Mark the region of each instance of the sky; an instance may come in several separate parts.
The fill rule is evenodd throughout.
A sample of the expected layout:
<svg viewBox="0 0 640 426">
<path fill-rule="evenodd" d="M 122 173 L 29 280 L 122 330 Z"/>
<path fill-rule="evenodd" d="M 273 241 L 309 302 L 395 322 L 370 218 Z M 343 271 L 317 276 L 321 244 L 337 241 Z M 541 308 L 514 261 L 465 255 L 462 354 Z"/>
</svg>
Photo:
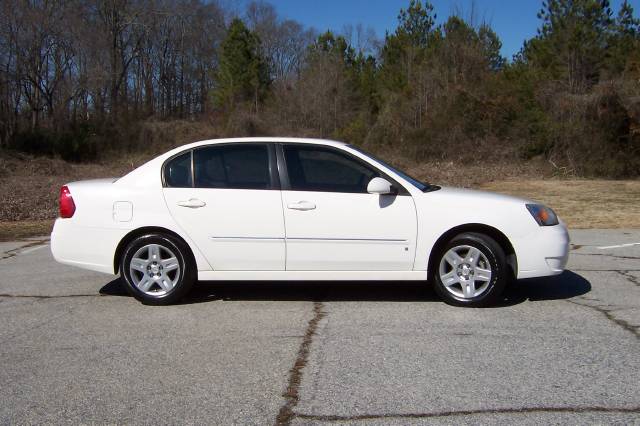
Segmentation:
<svg viewBox="0 0 640 426">
<path fill-rule="evenodd" d="M 370 27 L 375 31 L 378 38 L 383 38 L 386 31 L 393 32 L 397 25 L 397 16 L 400 9 L 407 7 L 409 0 L 266 0 L 277 8 L 279 16 L 297 21 L 309 27 L 322 31 L 329 29 L 335 32 L 341 32 L 348 23 L 354 26 L 360 23 L 366 28 Z M 468 18 L 473 10 L 477 23 L 488 22 L 500 37 L 503 44 L 502 54 L 509 59 L 520 50 L 524 41 L 536 35 L 539 22 L 536 15 L 541 7 L 542 0 L 432 0 L 437 17 L 437 23 L 442 23 L 448 16 L 457 11 L 461 13 L 463 17 Z M 635 8 L 635 16 L 640 16 L 640 0 L 630 0 L 631 5 Z M 615 16 L 623 0 L 611 0 L 612 8 Z"/>
</svg>

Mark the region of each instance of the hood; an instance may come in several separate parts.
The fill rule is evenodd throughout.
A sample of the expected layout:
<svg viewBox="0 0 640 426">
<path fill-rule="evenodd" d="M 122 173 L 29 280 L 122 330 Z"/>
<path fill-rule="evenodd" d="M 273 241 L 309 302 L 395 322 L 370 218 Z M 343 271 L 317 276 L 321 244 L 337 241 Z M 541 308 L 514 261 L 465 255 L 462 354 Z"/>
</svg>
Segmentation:
<svg viewBox="0 0 640 426">
<path fill-rule="evenodd" d="M 480 206 L 494 203 L 505 204 L 516 204 L 521 205 L 525 203 L 534 203 L 531 200 L 493 192 L 460 188 L 442 186 L 440 190 L 432 192 L 428 192 L 424 194 L 425 199 L 430 197 L 452 202 L 456 204 L 460 203 L 468 205 L 471 201 L 476 206 Z"/>
<path fill-rule="evenodd" d="M 447 187 L 443 187 L 439 190 L 425 193 L 415 198 L 416 205 L 418 213 L 424 216 L 429 221 L 439 221 L 445 227 L 449 229 L 460 224 L 476 223 L 488 225 L 498 229 L 504 229 L 511 226 L 515 226 L 520 229 L 533 229 L 534 224 L 537 228 L 537 223 L 530 219 L 530 214 L 525 207 L 529 200 L 493 192 Z M 529 219 L 519 220 L 528 217 Z"/>
</svg>

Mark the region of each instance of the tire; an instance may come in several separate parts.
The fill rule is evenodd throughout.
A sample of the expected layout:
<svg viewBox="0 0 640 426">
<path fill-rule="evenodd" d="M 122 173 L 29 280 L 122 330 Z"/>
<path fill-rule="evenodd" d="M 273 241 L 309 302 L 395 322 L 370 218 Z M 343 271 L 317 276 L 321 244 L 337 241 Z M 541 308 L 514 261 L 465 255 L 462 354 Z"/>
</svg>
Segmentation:
<svg viewBox="0 0 640 426">
<path fill-rule="evenodd" d="M 132 240 L 126 247 L 120 260 L 120 273 L 127 290 L 131 295 L 144 304 L 151 305 L 169 305 L 180 301 L 188 292 L 196 280 L 197 275 L 195 263 L 189 249 L 183 241 L 168 235 L 152 233 L 140 236 Z"/>
<path fill-rule="evenodd" d="M 470 307 L 481 307 L 491 305 L 498 301 L 509 279 L 509 271 L 504 251 L 498 243 L 487 235 L 476 233 L 463 233 L 450 240 L 440 251 L 433 266 L 433 281 L 436 292 L 440 295 L 447 304 Z"/>
</svg>

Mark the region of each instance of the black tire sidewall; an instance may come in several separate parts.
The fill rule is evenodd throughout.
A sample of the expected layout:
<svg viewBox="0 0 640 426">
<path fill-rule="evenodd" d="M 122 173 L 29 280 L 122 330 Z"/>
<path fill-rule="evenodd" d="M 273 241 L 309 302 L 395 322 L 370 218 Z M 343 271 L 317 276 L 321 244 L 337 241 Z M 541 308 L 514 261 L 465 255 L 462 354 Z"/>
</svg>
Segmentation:
<svg viewBox="0 0 640 426">
<path fill-rule="evenodd" d="M 167 235 L 157 234 L 148 234 L 137 237 L 130 242 L 125 249 L 121 258 L 120 265 L 120 274 L 123 281 L 128 292 L 138 300 L 145 304 L 152 305 L 165 305 L 175 303 L 181 299 L 189 290 L 194 280 L 192 271 L 194 270 L 191 260 L 188 256 L 185 256 L 186 251 L 183 243 L 176 239 Z M 146 294 L 137 288 L 130 275 L 130 271 L 129 264 L 136 251 L 147 244 L 157 244 L 165 247 L 173 252 L 178 260 L 180 267 L 180 274 L 178 282 L 170 292 L 160 296 L 153 296 Z"/>
<path fill-rule="evenodd" d="M 457 306 L 480 307 L 495 303 L 502 293 L 506 284 L 508 271 L 504 252 L 500 246 L 491 238 L 482 234 L 470 233 L 466 233 L 457 236 L 448 242 L 441 250 L 434 265 L 433 280 L 435 289 L 445 302 Z M 447 251 L 452 248 L 461 245 L 466 245 L 474 247 L 480 250 L 486 257 L 490 264 L 492 271 L 492 277 L 488 287 L 481 295 L 470 299 L 466 299 L 458 297 L 449 292 L 441 281 L 439 271 L 439 266 L 442 258 Z"/>
</svg>

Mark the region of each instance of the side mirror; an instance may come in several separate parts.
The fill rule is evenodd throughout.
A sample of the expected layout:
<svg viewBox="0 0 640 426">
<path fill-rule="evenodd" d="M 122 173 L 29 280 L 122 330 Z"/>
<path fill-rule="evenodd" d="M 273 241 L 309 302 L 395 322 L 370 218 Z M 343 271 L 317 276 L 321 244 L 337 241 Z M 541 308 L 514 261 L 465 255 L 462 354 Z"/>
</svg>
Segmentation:
<svg viewBox="0 0 640 426">
<path fill-rule="evenodd" d="M 396 192 L 390 182 L 380 177 L 374 177 L 369 183 L 367 187 L 367 192 L 372 194 L 387 195 L 391 194 L 395 194 Z"/>
</svg>

